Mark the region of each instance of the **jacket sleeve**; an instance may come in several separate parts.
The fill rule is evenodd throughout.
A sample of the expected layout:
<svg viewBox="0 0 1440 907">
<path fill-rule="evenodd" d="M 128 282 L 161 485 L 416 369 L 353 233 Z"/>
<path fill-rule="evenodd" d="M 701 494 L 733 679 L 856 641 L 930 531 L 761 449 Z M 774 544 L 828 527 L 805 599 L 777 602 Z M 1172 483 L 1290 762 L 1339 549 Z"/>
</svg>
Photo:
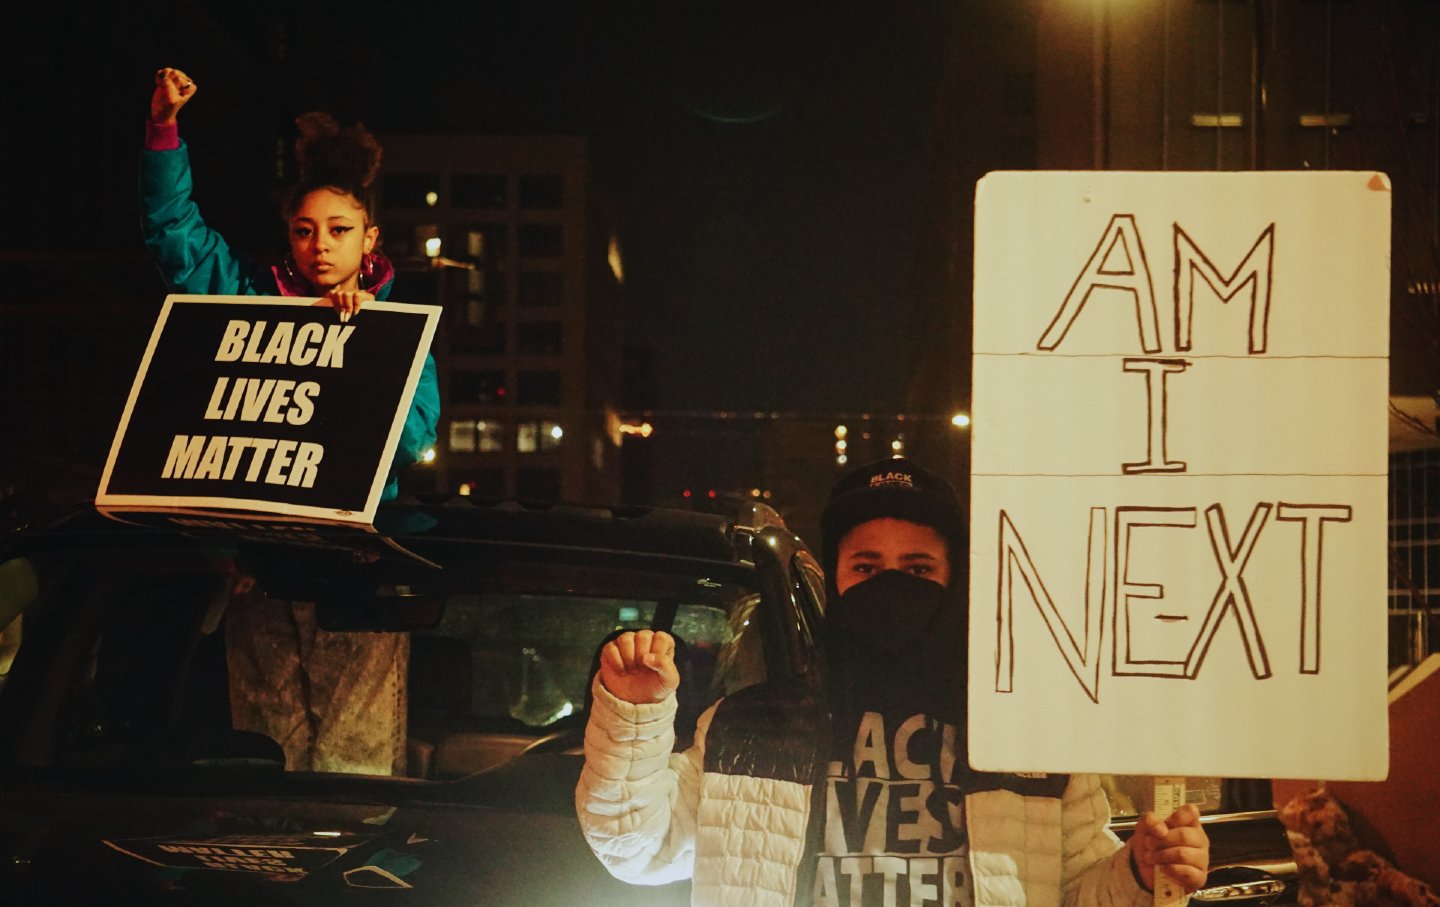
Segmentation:
<svg viewBox="0 0 1440 907">
<path fill-rule="evenodd" d="M 704 760 L 704 739 L 715 710 L 710 707 L 698 721 L 694 744 L 684 753 L 673 753 L 676 699 L 673 693 L 661 703 L 639 705 L 621 701 L 606 690 L 597 678 L 593 684 L 594 702 L 585 735 L 585 763 L 576 792 L 577 816 L 591 849 L 614 877 L 637 884 L 658 885 L 692 877 L 695 859 L 696 822 Z"/>
<path fill-rule="evenodd" d="M 205 224 L 191 196 L 193 187 L 187 148 L 182 142 L 177 150 L 141 151 L 139 185 L 144 241 L 163 277 L 174 292 L 191 294 L 244 295 L 255 293 L 254 282 L 243 263 L 235 257 L 223 237 Z"/>
<path fill-rule="evenodd" d="M 440 405 L 436 365 L 432 355 L 427 353 L 421 374 L 410 405 L 392 463 L 391 474 L 418 461 L 427 449 L 436 443 Z"/>
<path fill-rule="evenodd" d="M 1062 904 L 1068 907 L 1150 907 L 1154 896 L 1141 887 L 1130 868 L 1129 851 L 1109 828 L 1110 808 L 1098 776 L 1091 774 L 1078 774 L 1071 777 L 1062 799 Z"/>
</svg>

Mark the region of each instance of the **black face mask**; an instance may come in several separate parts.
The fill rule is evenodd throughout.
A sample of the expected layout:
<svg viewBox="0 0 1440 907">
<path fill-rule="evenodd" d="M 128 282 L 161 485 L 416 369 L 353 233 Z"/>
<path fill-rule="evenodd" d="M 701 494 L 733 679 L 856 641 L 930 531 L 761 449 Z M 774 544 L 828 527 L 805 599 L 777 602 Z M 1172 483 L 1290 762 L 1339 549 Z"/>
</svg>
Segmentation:
<svg viewBox="0 0 1440 907">
<path fill-rule="evenodd" d="M 962 592 L 916 576 L 888 570 L 847 589 L 826 611 L 825 638 L 833 681 L 847 708 L 922 707 L 937 717 L 958 718 L 964 698 L 967 634 L 967 615 Z"/>
<path fill-rule="evenodd" d="M 887 570 L 848 588 L 827 611 L 827 627 L 835 637 L 871 647 L 881 654 L 902 655 L 910 651 L 936 629 L 950 598 L 946 586 L 899 570 Z"/>
</svg>

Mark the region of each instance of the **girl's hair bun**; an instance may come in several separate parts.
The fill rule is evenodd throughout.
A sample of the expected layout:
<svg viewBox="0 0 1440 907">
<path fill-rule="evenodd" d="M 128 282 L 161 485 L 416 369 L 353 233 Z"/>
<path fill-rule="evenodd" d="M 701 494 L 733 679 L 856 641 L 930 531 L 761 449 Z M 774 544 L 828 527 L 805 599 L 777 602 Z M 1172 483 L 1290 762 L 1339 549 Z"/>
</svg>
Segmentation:
<svg viewBox="0 0 1440 907">
<path fill-rule="evenodd" d="M 325 112 L 315 111 L 300 115 L 295 121 L 299 131 L 295 146 L 296 158 L 300 183 L 307 185 L 332 185 L 361 196 L 371 188 L 379 172 L 383 150 L 372 134 L 360 123 L 342 128 L 333 116 Z"/>
</svg>

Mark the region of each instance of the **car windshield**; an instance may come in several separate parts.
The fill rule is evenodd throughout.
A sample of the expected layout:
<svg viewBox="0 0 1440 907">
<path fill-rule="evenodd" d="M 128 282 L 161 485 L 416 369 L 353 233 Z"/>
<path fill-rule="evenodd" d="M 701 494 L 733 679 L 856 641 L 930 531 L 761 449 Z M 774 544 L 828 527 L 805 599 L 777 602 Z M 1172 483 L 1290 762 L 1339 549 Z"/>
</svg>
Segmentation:
<svg viewBox="0 0 1440 907">
<path fill-rule="evenodd" d="M 403 546 L 372 536 L 322 544 L 141 531 L 51 537 L 5 553 L 0 566 L 0 760 L 46 770 L 151 771 L 168 766 L 282 764 L 291 772 L 340 772 L 442 780 L 464 777 L 502 763 L 548 737 L 577 742 L 597 651 L 606 639 L 620 630 L 658 625 L 677 636 L 687 696 L 681 704 L 681 733 L 715 697 L 763 679 L 762 647 L 749 619 L 759 599 L 748 574 L 731 564 L 477 543 L 451 537 Z"/>
</svg>

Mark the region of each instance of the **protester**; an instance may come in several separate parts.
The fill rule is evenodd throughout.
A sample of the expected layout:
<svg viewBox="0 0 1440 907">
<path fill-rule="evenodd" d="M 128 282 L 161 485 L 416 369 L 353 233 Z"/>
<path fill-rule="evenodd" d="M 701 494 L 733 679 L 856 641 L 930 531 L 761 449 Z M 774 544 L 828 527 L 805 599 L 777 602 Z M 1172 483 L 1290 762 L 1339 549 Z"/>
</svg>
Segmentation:
<svg viewBox="0 0 1440 907">
<path fill-rule="evenodd" d="M 162 68 L 156 74 L 139 170 L 144 239 L 172 291 L 200 295 L 266 295 L 316 298 L 335 308 L 341 321 L 350 321 L 369 301 L 388 298 L 396 270 L 378 248 L 379 234 L 371 198 L 383 151 L 363 125 L 343 128 L 327 113 L 308 113 L 299 117 L 296 150 L 299 178 L 283 206 L 291 252 L 280 264 L 260 267 L 235 255 L 221 235 L 207 226 L 192 198 L 188 150 L 179 137 L 177 115 L 198 91 L 194 80 L 177 68 Z M 330 633 L 317 627 L 313 603 L 268 599 L 241 566 L 235 568 L 225 627 L 233 727 L 266 734 L 282 744 L 288 769 L 390 774 L 404 772 L 409 636 L 401 633 Z M 381 500 L 393 499 L 398 492 L 397 470 L 417 461 L 435 441 L 440 404 L 434 359 L 428 353 L 402 431 Z"/>
<path fill-rule="evenodd" d="M 177 115 L 198 91 L 193 80 L 176 68 L 158 70 L 140 163 L 140 185 L 144 238 L 166 282 L 174 292 L 191 294 L 319 297 L 337 309 L 342 320 L 348 320 L 368 301 L 388 298 L 396 275 L 392 264 L 377 248 L 379 236 L 371 197 L 382 154 L 380 146 L 362 125 L 341 129 L 329 114 L 310 112 L 297 119 L 300 134 L 296 146 L 299 181 L 288 194 L 284 210 L 291 255 L 275 266 L 259 267 L 236 256 L 221 235 L 207 226 L 192 198 L 188 149 L 179 137 Z M 415 462 L 434 443 L 440 405 L 434 359 L 428 353 L 402 432 L 382 499 L 392 499 L 399 489 L 394 471 Z"/>
<path fill-rule="evenodd" d="M 1109 806 L 1097 775 L 996 775 L 971 770 L 966 757 L 965 687 L 967 543 L 963 513 L 949 483 L 906 459 L 891 458 L 856 469 L 835 485 L 822 517 L 822 554 L 830 596 L 825 628 L 828 701 L 806 703 L 802 686 L 745 689 L 715 704 L 700 718 L 692 747 L 673 754 L 677 685 L 673 638 L 664 632 L 628 632 L 603 648 L 585 744 L 586 760 L 576 795 L 579 819 L 592 848 L 613 875 L 642 885 L 691 878 L 694 904 L 804 905 L 1149 905 L 1158 866 L 1189 892 L 1202 886 L 1208 867 L 1208 840 L 1191 805 L 1162 821 L 1146 814 L 1126 845 L 1108 830 Z"/>
</svg>

